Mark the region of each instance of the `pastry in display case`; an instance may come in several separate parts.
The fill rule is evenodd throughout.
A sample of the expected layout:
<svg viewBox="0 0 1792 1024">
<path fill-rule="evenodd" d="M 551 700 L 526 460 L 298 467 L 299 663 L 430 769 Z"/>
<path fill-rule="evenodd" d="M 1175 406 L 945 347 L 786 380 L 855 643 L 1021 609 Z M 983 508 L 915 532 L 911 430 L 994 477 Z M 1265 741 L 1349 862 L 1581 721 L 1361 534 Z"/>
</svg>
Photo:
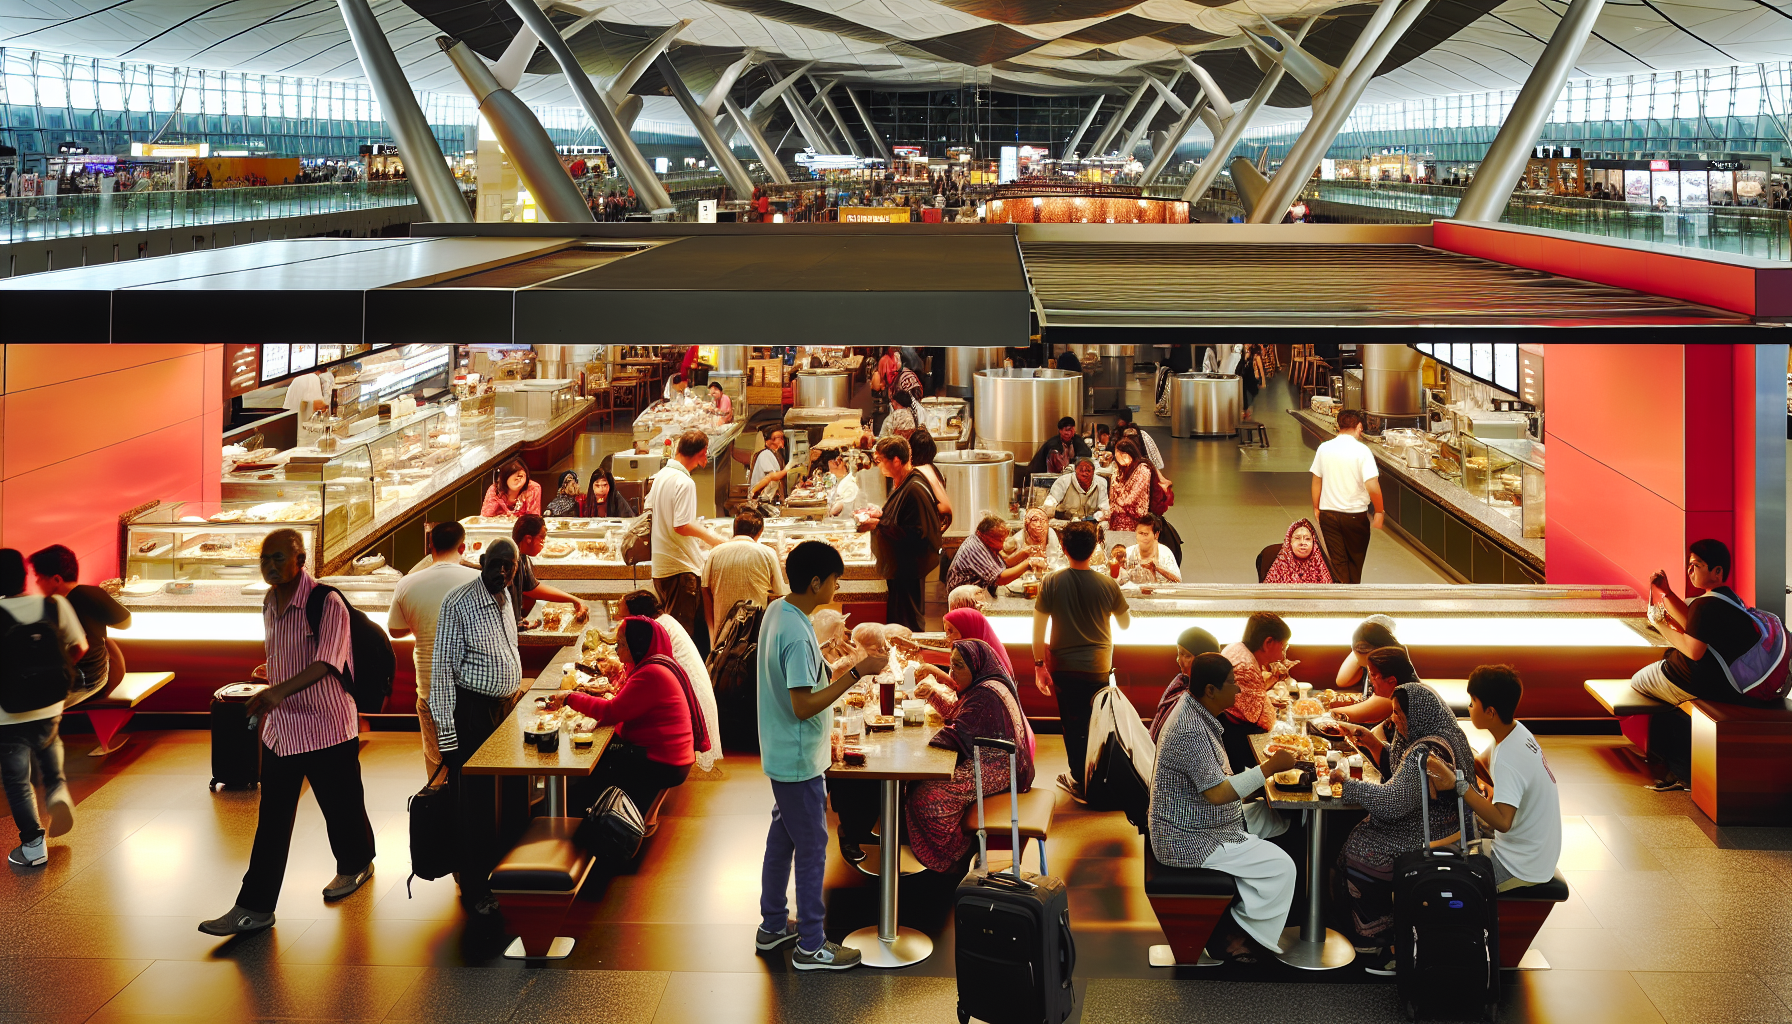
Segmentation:
<svg viewBox="0 0 1792 1024">
<path fill-rule="evenodd" d="M 262 462 L 238 462 L 224 474 L 220 489 L 220 508 L 213 518 L 213 522 L 282 523 L 314 522 L 321 525 L 324 557 L 331 558 L 347 550 L 351 536 L 371 524 L 374 514 L 370 461 L 366 446 L 358 445 L 327 454 L 312 448 L 295 448 Z"/>
<path fill-rule="evenodd" d="M 309 564 L 315 564 L 319 548 L 320 506 L 301 501 L 272 503 L 279 508 L 257 508 L 193 502 L 153 502 L 121 517 L 123 578 L 150 581 L 241 580 L 251 582 L 259 579 L 259 559 L 263 540 L 276 529 L 294 528 L 303 540 Z"/>
<path fill-rule="evenodd" d="M 376 506 L 383 510 L 395 504 L 411 504 L 438 490 L 437 476 L 445 468 L 458 473 L 461 449 L 458 419 L 440 409 L 415 418 L 368 443 Z"/>
<path fill-rule="evenodd" d="M 540 554 L 532 557 L 537 568 L 548 566 L 622 566 L 621 543 L 631 519 L 618 518 L 554 518 L 546 518 L 549 535 Z M 490 544 L 497 539 L 510 539 L 515 520 L 510 517 L 468 516 L 460 521 L 466 532 L 467 559 L 476 562 Z"/>
<path fill-rule="evenodd" d="M 461 399 L 453 404 L 454 414 L 457 418 L 459 438 L 464 451 L 484 445 L 492 445 L 495 441 L 496 424 L 495 405 L 495 395 L 490 392 Z"/>
</svg>

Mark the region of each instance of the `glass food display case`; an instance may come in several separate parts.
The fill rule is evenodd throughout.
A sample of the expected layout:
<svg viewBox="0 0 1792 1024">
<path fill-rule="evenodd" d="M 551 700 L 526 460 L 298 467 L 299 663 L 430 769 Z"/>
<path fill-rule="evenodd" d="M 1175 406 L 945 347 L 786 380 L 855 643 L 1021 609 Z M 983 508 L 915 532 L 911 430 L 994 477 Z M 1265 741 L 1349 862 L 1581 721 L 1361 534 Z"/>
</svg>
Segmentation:
<svg viewBox="0 0 1792 1024">
<path fill-rule="evenodd" d="M 494 393 L 495 403 L 501 419 L 520 420 L 523 428 L 529 436 L 537 436 L 572 409 L 580 400 L 574 380 L 569 379 L 519 381 L 509 390 L 500 390 Z"/>
<path fill-rule="evenodd" d="M 631 520 L 618 518 L 547 518 L 549 535 L 542 552 L 532 558 L 538 574 L 551 578 L 567 578 L 568 573 L 541 574 L 545 568 L 588 569 L 603 566 L 622 568 L 621 542 Z M 466 529 L 467 560 L 476 562 L 494 540 L 511 538 L 514 519 L 500 516 L 488 517 L 470 516 L 462 519 L 461 524 Z"/>
<path fill-rule="evenodd" d="M 220 522 L 315 522 L 321 525 L 322 539 L 321 554 L 326 559 L 345 552 L 351 535 L 371 525 L 374 509 L 370 459 L 366 445 L 357 445 L 326 454 L 313 448 L 293 448 L 278 465 L 245 469 L 242 464 L 224 474 L 220 489 L 220 511 L 212 518 Z"/>
<path fill-rule="evenodd" d="M 310 494 L 293 501 L 270 502 L 250 507 L 244 502 L 208 503 L 186 502 L 156 502 L 127 514 L 121 521 L 123 578 L 152 586 L 156 581 L 239 580 L 250 582 L 260 579 L 258 563 L 263 540 L 276 529 L 293 528 L 302 538 L 310 565 L 317 561 L 322 508 Z"/>
<path fill-rule="evenodd" d="M 459 437 L 463 450 L 470 450 L 479 446 L 494 444 L 496 437 L 496 394 L 486 393 L 462 398 L 451 406 L 457 419 Z"/>
<path fill-rule="evenodd" d="M 941 451 L 972 447 L 972 420 L 969 402 L 962 398 L 940 396 L 922 399 L 921 404 L 919 423 L 929 431 Z"/>
<path fill-rule="evenodd" d="M 438 490 L 437 477 L 444 468 L 458 472 L 461 447 L 458 416 L 438 407 L 394 428 L 368 443 L 375 505 L 382 514 L 395 505 L 413 503 Z"/>
<path fill-rule="evenodd" d="M 1439 442 L 1430 468 L 1440 476 L 1465 490 L 1470 496 L 1510 519 L 1523 523 L 1525 537 L 1543 537 L 1544 446 L 1526 440 L 1512 439 L 1481 439 L 1467 434 L 1458 434 Z"/>
</svg>

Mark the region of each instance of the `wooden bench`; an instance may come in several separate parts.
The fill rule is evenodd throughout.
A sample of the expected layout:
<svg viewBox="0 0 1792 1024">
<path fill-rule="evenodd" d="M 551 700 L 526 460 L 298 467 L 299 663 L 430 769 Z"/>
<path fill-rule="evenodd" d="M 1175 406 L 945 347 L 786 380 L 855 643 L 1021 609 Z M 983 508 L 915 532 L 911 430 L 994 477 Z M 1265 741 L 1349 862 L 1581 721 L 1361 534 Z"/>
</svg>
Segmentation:
<svg viewBox="0 0 1792 1024">
<path fill-rule="evenodd" d="M 1755 707 L 1698 700 L 1676 706 L 1639 693 L 1630 687 L 1629 680 L 1599 679 L 1585 681 L 1585 689 L 1610 713 L 1618 718 L 1627 738 L 1646 751 L 1646 716 L 1678 710 L 1691 718 L 1691 791 L 1694 804 L 1717 825 L 1783 825 L 1792 813 L 1792 789 L 1783 785 L 1783 778 L 1792 767 L 1792 709 Z"/>
<path fill-rule="evenodd" d="M 559 959 L 567 957 L 575 946 L 575 939 L 557 934 L 567 912 L 590 871 L 595 859 L 572 841 L 582 818 L 538 817 L 534 818 L 518 842 L 491 873 L 490 884 L 509 924 L 519 935 L 505 951 L 506 958 Z"/>
<path fill-rule="evenodd" d="M 1015 862 L 1019 862 L 1027 842 L 1032 839 L 1037 845 L 1040 875 L 1047 874 L 1046 843 L 1055 811 L 1056 799 L 1056 788 L 1036 787 L 1018 795 L 1018 815 L 1021 849 L 1013 854 Z M 1012 828 L 1010 822 L 993 813 L 990 803 L 996 797 L 985 797 L 986 813 L 992 814 L 987 823 L 987 845 L 989 849 L 1008 849 L 1012 844 Z M 964 831 L 974 836 L 978 827 L 977 805 L 974 801 L 967 809 L 962 820 Z"/>
<path fill-rule="evenodd" d="M 134 715 L 136 706 L 174 679 L 175 673 L 168 671 L 124 672 L 118 683 L 102 696 L 95 696 L 70 709 L 87 714 L 100 744 L 89 752 L 90 756 L 103 757 L 125 745 L 129 735 L 120 736 L 120 731 Z"/>
<path fill-rule="evenodd" d="M 1165 866 L 1156 860 L 1147 837 L 1144 854 L 1144 884 L 1148 900 L 1168 940 L 1168 945 L 1152 945 L 1148 952 L 1148 963 L 1154 967 L 1197 966 L 1217 966 L 1220 961 L 1207 955 L 1205 947 L 1221 917 L 1238 895 L 1235 876 L 1220 871 L 1202 868 L 1189 869 Z"/>
<path fill-rule="evenodd" d="M 1549 964 L 1540 951 L 1531 950 L 1530 945 L 1556 904 L 1566 901 L 1570 895 L 1569 885 L 1558 870 L 1550 881 L 1514 889 L 1499 894 L 1498 904 L 1500 963 L 1501 969 L 1532 970 L 1549 970 Z"/>
</svg>

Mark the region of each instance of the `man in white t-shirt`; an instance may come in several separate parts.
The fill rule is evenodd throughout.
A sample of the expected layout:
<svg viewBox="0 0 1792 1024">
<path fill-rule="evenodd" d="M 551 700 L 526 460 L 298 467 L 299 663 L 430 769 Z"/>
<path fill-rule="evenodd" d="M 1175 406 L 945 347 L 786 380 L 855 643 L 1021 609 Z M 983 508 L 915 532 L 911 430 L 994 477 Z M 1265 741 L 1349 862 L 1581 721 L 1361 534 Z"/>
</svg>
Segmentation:
<svg viewBox="0 0 1792 1024">
<path fill-rule="evenodd" d="M 457 522 L 449 520 L 434 525 L 429 534 L 431 557 L 427 565 L 413 571 L 398 582 L 393 592 L 387 626 L 388 632 L 395 640 L 414 635 L 413 661 L 416 681 L 416 702 L 427 777 L 433 782 L 441 761 L 435 722 L 429 706 L 431 671 L 440 606 L 449 592 L 480 577 L 480 570 L 462 564 L 466 548 L 464 528 Z"/>
<path fill-rule="evenodd" d="M 654 477 L 643 505 L 651 514 L 652 581 L 666 613 L 689 625 L 692 638 L 701 652 L 709 652 L 709 631 L 702 604 L 701 585 L 705 548 L 722 544 L 725 539 L 698 523 L 696 487 L 690 471 L 707 463 L 708 436 L 701 430 L 689 429 L 680 436 L 674 456 Z"/>
<path fill-rule="evenodd" d="M 1433 755 L 1427 768 L 1441 793 L 1454 785 L 1470 809 L 1496 834 L 1484 843 L 1484 852 L 1490 852 L 1498 892 L 1546 882 L 1554 877 L 1562 846 L 1562 821 L 1557 783 L 1534 735 L 1514 718 L 1523 688 L 1516 670 L 1508 665 L 1478 666 L 1467 679 L 1472 724 L 1492 734 L 1496 741 L 1484 754 L 1493 783 L 1491 796 L 1484 796 L 1467 777 L 1458 783 L 1452 767 Z"/>
<path fill-rule="evenodd" d="M 764 608 L 772 600 L 788 592 L 778 558 L 773 549 L 759 542 L 764 526 L 764 519 L 752 509 L 742 509 L 734 519 L 732 539 L 711 551 L 701 573 L 706 619 L 714 630 L 719 630 L 722 618 L 728 615 L 739 600 L 750 600 Z"/>
<path fill-rule="evenodd" d="M 61 836 L 74 826 L 74 804 L 63 776 L 63 750 L 58 730 L 66 693 L 78 676 L 72 668 L 89 646 L 77 615 L 65 597 L 26 596 L 26 563 L 20 551 L 0 548 L 0 603 L 0 610 L 10 617 L 1 633 L 17 624 L 46 622 L 54 614 L 57 635 L 67 659 L 60 680 L 54 675 L 52 654 L 41 676 L 33 676 L 30 684 L 35 691 L 42 682 L 44 692 L 57 691 L 58 698 L 39 707 L 15 713 L 0 712 L 0 778 L 21 843 L 6 859 L 15 868 L 41 867 L 48 862 L 45 834 L 30 776 L 34 759 L 41 773 L 51 820 L 48 836 Z M 25 685 L 24 668 L 17 660 L 0 661 L 0 685 Z M 8 659 L 20 659 L 25 651 L 7 651 Z"/>
<path fill-rule="evenodd" d="M 1378 477 L 1380 472 L 1371 451 L 1361 440 L 1363 432 L 1362 413 L 1347 408 L 1338 413 L 1338 435 L 1318 446 L 1312 466 L 1311 498 L 1314 517 L 1320 527 L 1325 553 L 1335 582 L 1359 584 L 1372 530 L 1383 527 L 1383 499 Z"/>
<path fill-rule="evenodd" d="M 785 445 L 785 435 L 782 428 L 774 427 L 765 433 L 764 446 L 753 462 L 749 486 L 749 496 L 774 498 L 781 495 L 788 470 L 779 457 Z"/>
<path fill-rule="evenodd" d="M 298 412 L 301 423 L 314 412 L 326 411 L 328 407 L 328 398 L 324 390 L 322 378 L 319 373 L 308 373 L 293 379 L 288 385 L 283 406 L 286 410 Z"/>
</svg>

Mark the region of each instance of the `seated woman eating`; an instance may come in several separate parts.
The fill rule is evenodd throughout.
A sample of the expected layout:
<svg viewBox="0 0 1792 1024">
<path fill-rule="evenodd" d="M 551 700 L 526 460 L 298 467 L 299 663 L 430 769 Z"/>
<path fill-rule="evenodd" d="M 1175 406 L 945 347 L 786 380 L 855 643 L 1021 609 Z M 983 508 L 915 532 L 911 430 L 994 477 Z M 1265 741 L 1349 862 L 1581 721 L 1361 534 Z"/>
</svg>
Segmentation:
<svg viewBox="0 0 1792 1024">
<path fill-rule="evenodd" d="M 1402 685 L 1421 682 L 1404 649 L 1396 646 L 1379 648 L 1370 652 L 1364 660 L 1368 676 L 1368 686 L 1373 695 L 1369 700 L 1334 710 L 1331 715 L 1339 720 L 1342 731 L 1359 747 L 1378 749 L 1390 741 L 1388 720 L 1394 710 L 1393 693 Z M 1378 709 L 1385 709 L 1379 719 L 1374 712 Z"/>
<path fill-rule="evenodd" d="M 1265 950 L 1277 953 L 1295 891 L 1296 867 L 1289 855 L 1269 841 L 1288 829 L 1287 822 L 1264 802 L 1243 802 L 1264 786 L 1265 775 L 1293 768 L 1293 751 L 1277 748 L 1261 764 L 1235 773 L 1222 738 L 1220 716 L 1232 707 L 1240 692 L 1232 664 L 1220 654 L 1201 653 L 1190 661 L 1188 686 L 1159 740 L 1150 802 L 1149 831 L 1151 851 L 1160 864 L 1183 868 L 1205 868 L 1235 876 L 1240 898 L 1221 919 L 1207 945 L 1209 956 L 1251 963 Z"/>
<path fill-rule="evenodd" d="M 1438 792 L 1427 776 L 1428 756 L 1473 771 L 1473 753 L 1464 734 L 1442 699 L 1424 683 L 1407 683 L 1394 690 L 1391 720 L 1395 735 L 1392 743 L 1366 742 L 1363 751 L 1375 761 L 1385 781 L 1380 784 L 1351 779 L 1345 770 L 1333 771 L 1331 782 L 1343 785 L 1343 799 L 1361 804 L 1370 816 L 1355 827 L 1347 838 L 1340 857 L 1340 867 L 1357 951 L 1372 955 L 1367 972 L 1384 976 L 1394 975 L 1393 925 L 1394 921 L 1393 863 L 1399 855 L 1421 849 L 1426 843 L 1419 801 L 1428 799 L 1432 843 L 1452 838 L 1460 828 L 1454 791 Z"/>
<path fill-rule="evenodd" d="M 658 792 L 684 783 L 698 752 L 709 751 L 711 742 L 693 686 L 673 656 L 671 639 L 663 627 L 650 619 L 633 615 L 622 620 L 616 650 L 627 676 L 610 696 L 558 690 L 548 696 L 548 708 L 557 709 L 564 704 L 602 724 L 615 725 L 616 733 L 592 774 L 594 795 L 613 785 L 621 788 L 644 814 Z"/>
<path fill-rule="evenodd" d="M 1013 740 L 1016 744 L 1014 785 L 1018 792 L 1030 790 L 1034 773 L 1029 726 L 1021 710 L 1016 685 L 989 644 L 979 640 L 961 640 L 954 644 L 949 681 L 958 696 L 951 719 L 930 741 L 930 745 L 952 749 L 959 755 L 952 779 L 922 781 L 911 786 L 907 803 L 908 844 L 922 865 L 938 873 L 962 872 L 975 842 L 962 826 L 963 815 L 977 797 L 972 758 L 980 756 L 982 787 L 985 797 L 1005 796 L 1010 786 L 1008 756 L 1000 751 L 974 748 L 972 740 L 979 737 Z"/>
<path fill-rule="evenodd" d="M 1409 681 L 1419 681 L 1415 669 L 1410 679 L 1404 678 L 1390 685 L 1377 686 L 1367 666 L 1368 657 L 1375 650 L 1389 648 L 1405 651 L 1392 632 L 1393 620 L 1381 614 L 1365 619 L 1353 633 L 1351 653 L 1346 656 L 1337 676 L 1336 688 L 1341 691 L 1358 690 L 1364 698 L 1356 704 L 1334 710 L 1333 717 L 1365 725 L 1375 725 L 1386 721 L 1392 709 L 1391 695 L 1393 687 Z"/>
<path fill-rule="evenodd" d="M 1181 696 L 1189 691 L 1190 684 L 1189 674 L 1196 658 L 1202 654 L 1218 654 L 1221 648 L 1216 639 L 1205 628 L 1189 627 L 1178 636 L 1175 658 L 1178 673 L 1166 687 L 1151 720 L 1150 734 L 1154 743 L 1161 742 L 1161 736 L 1180 703 Z"/>
<path fill-rule="evenodd" d="M 998 660 L 1005 675 L 1012 680 L 1014 672 L 1005 646 L 997 637 L 992 625 L 980 609 L 960 608 L 948 612 L 943 619 L 947 642 L 955 644 L 963 640 L 977 640 L 987 644 Z M 943 717 L 949 720 L 956 714 L 959 700 L 949 672 L 937 666 L 916 660 L 916 698 L 926 700 Z M 910 642 L 896 641 L 912 656 L 917 656 L 925 650 Z M 1036 742 L 1029 725 L 1026 733 L 1028 754 L 1036 753 Z"/>
</svg>

